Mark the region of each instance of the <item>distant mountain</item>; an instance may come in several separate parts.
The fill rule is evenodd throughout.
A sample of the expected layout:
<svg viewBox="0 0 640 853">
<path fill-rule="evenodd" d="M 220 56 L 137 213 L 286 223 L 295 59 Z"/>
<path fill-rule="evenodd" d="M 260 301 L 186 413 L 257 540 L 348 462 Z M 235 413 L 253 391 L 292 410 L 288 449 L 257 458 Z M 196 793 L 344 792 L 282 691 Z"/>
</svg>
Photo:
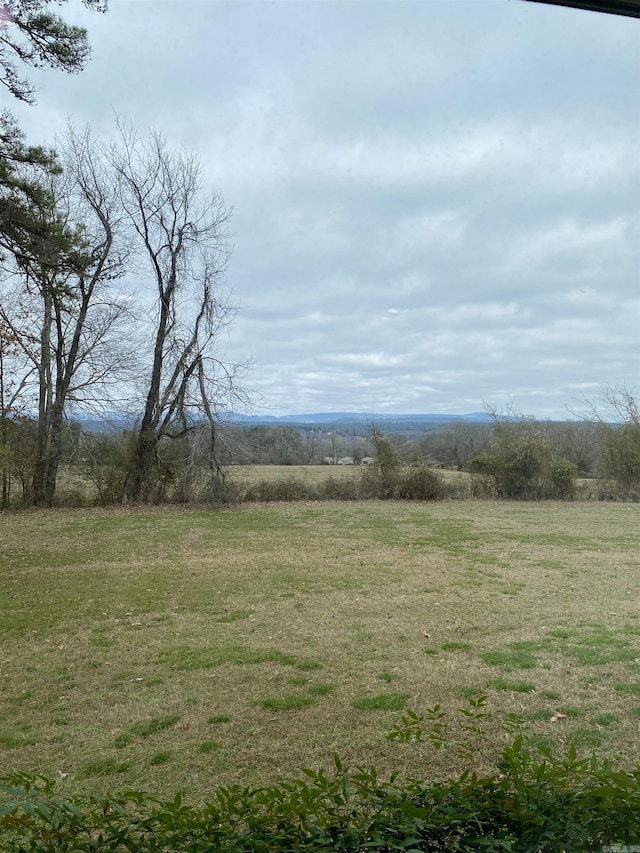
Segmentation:
<svg viewBox="0 0 640 853">
<path fill-rule="evenodd" d="M 80 423 L 84 431 L 99 434 L 118 433 L 124 430 L 133 428 L 135 421 L 135 417 L 118 412 L 109 411 L 101 413 L 74 413 L 69 416 L 69 420 L 72 422 Z"/>
<path fill-rule="evenodd" d="M 492 422 L 491 416 L 483 412 L 476 412 L 462 415 L 450 414 L 384 414 L 376 413 L 370 414 L 351 412 L 322 412 L 279 416 L 265 415 L 242 415 L 230 413 L 224 418 L 229 422 L 247 425 L 274 425 L 324 426 L 354 424 L 369 426 L 379 423 L 387 425 L 393 423 L 404 424 L 429 425 L 449 423 L 453 421 L 472 422 Z"/>
<path fill-rule="evenodd" d="M 455 421 L 480 423 L 492 422 L 492 417 L 483 412 L 477 412 L 460 415 L 452 414 L 391 414 L 347 412 L 334 412 L 306 413 L 277 416 L 265 414 L 247 415 L 230 412 L 221 413 L 221 420 L 228 424 L 242 427 L 261 426 L 274 426 L 321 427 L 326 430 L 367 432 L 371 426 L 380 425 L 387 431 L 418 431 L 435 427 Z M 133 428 L 136 422 L 135 417 L 117 412 L 104 412 L 106 413 L 78 414 L 69 419 L 80 423 L 87 432 L 100 433 L 111 433 Z"/>
</svg>

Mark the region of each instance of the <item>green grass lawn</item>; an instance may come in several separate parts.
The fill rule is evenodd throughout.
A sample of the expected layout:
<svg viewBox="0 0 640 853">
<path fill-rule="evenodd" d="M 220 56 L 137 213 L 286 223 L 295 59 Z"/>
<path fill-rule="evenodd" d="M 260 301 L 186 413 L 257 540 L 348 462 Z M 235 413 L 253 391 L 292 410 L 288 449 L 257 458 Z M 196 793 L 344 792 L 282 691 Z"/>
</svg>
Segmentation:
<svg viewBox="0 0 640 853">
<path fill-rule="evenodd" d="M 221 511 L 167 508 L 39 511 L 0 515 L 0 772 L 37 771 L 60 780 L 67 789 L 118 790 L 137 786 L 167 796 L 179 788 L 196 797 L 225 782 L 262 783 L 308 767 L 331 767 L 334 751 L 347 762 L 431 778 L 461 769 L 449 753 L 429 751 L 428 745 L 391 742 L 385 738 L 407 707 L 419 713 L 438 703 L 453 715 L 474 692 L 487 692 L 492 716 L 477 761 L 489 761 L 506 736 L 499 728 L 507 713 L 521 713 L 540 736 L 621 757 L 622 764 L 636 762 L 640 739 L 640 508 L 629 504 L 581 503 L 513 503 L 485 501 L 435 504 L 387 503 L 253 505 Z"/>
</svg>

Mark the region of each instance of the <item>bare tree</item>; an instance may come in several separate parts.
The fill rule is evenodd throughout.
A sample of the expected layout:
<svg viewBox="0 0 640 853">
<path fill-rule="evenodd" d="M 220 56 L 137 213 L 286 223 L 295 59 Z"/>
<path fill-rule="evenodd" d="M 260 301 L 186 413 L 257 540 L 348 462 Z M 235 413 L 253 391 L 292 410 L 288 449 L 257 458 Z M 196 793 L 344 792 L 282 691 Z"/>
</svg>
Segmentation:
<svg viewBox="0 0 640 853">
<path fill-rule="evenodd" d="M 600 442 L 597 425 L 589 422 L 571 422 L 554 422 L 547 425 L 547 432 L 556 444 L 563 457 L 572 462 L 581 476 L 593 472 L 598 463 L 600 451 Z"/>
<path fill-rule="evenodd" d="M 640 408 L 637 400 L 632 391 L 625 387 L 614 387 L 608 386 L 602 389 L 597 403 L 586 402 L 587 410 L 586 419 L 596 425 L 600 441 L 601 463 L 601 475 L 616 485 L 619 496 L 631 499 L 636 501 L 640 500 Z"/>
<path fill-rule="evenodd" d="M 130 366 L 125 346 L 115 338 L 128 314 L 128 305 L 113 292 L 112 283 L 125 272 L 126 247 L 119 244 L 119 231 L 122 217 L 117 186 L 93 155 L 94 145 L 89 133 L 79 137 L 69 130 L 65 157 L 65 170 L 61 175 L 53 174 L 42 198 L 49 198 L 49 204 L 40 203 L 41 225 L 27 241 L 4 244 L 12 251 L 14 263 L 14 302 L 19 310 L 9 313 L 6 296 L 0 303 L 0 318 L 11 331 L 34 370 L 37 400 L 38 424 L 33 479 L 33 502 L 37 505 L 50 505 L 53 500 L 62 448 L 63 423 L 68 408 L 102 400 Z"/>
<path fill-rule="evenodd" d="M 144 409 L 137 431 L 123 496 L 125 500 L 140 500 L 157 464 L 160 441 L 185 435 L 201 417 L 208 421 L 211 431 L 211 454 L 215 456 L 215 426 L 217 409 L 231 398 L 242 398 L 242 392 L 237 383 L 243 366 L 225 363 L 218 355 L 221 338 L 235 316 L 236 308 L 220 287 L 230 254 L 227 227 L 231 213 L 220 194 L 203 195 L 202 169 L 197 159 L 183 152 L 169 149 L 163 137 L 154 132 L 143 140 L 134 132 L 121 127 L 120 143 L 109 148 L 109 159 L 119 178 L 121 202 L 154 282 L 153 346 L 145 382 Z"/>
<path fill-rule="evenodd" d="M 464 470 L 472 456 L 483 450 L 488 450 L 492 443 L 493 429 L 485 423 L 479 423 L 460 421 L 454 421 L 441 427 L 424 433 L 416 442 L 417 448 L 420 453 L 429 457 L 446 468 L 454 468 L 460 471 Z"/>
</svg>

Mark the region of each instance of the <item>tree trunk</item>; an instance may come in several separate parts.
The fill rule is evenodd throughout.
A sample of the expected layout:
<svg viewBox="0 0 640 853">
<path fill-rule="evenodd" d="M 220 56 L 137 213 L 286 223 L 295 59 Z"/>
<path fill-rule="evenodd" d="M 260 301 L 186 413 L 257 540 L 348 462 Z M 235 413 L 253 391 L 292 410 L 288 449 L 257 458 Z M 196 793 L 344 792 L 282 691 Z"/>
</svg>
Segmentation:
<svg viewBox="0 0 640 853">
<path fill-rule="evenodd" d="M 44 283 L 42 287 L 43 303 L 43 319 L 40 344 L 39 387 L 38 426 L 37 432 L 33 478 L 33 488 L 32 501 L 35 506 L 46 506 L 46 482 L 48 467 L 48 446 L 52 391 L 51 382 L 51 333 L 53 300 L 48 286 Z"/>
<path fill-rule="evenodd" d="M 8 432 L 7 417 L 8 413 L 5 407 L 4 357 L 3 346 L 3 341 L 0 337 L 0 411 L 2 459 L 2 496 L 0 505 L 0 509 L 5 510 L 8 506 L 9 497 L 8 490 Z"/>
<path fill-rule="evenodd" d="M 148 475 L 152 465 L 158 443 L 158 438 L 154 429 L 147 428 L 143 430 L 142 425 L 135 441 L 123 492 L 123 502 L 135 502 L 140 500 L 144 486 L 148 479 Z"/>
<path fill-rule="evenodd" d="M 63 415 L 64 410 L 61 400 L 57 399 L 55 403 L 51 414 L 49 434 L 47 466 L 44 487 L 44 503 L 50 507 L 53 505 L 53 499 L 55 491 L 60 460 L 62 453 Z"/>
<path fill-rule="evenodd" d="M 134 445 L 130 463 L 123 490 L 123 502 L 135 502 L 139 500 L 150 470 L 159 440 L 157 433 L 157 427 L 160 415 L 160 393 L 166 334 L 169 317 L 169 303 L 166 298 L 162 300 L 161 312 L 155 346 L 151 380 L 146 400 L 144 415 Z"/>
<path fill-rule="evenodd" d="M 8 437 L 7 420 L 3 415 L 1 423 L 2 423 L 1 437 L 2 443 L 2 495 L 0 506 L 2 510 L 7 509 L 9 505 L 9 488 L 10 482 L 9 475 L 8 452 Z"/>
</svg>

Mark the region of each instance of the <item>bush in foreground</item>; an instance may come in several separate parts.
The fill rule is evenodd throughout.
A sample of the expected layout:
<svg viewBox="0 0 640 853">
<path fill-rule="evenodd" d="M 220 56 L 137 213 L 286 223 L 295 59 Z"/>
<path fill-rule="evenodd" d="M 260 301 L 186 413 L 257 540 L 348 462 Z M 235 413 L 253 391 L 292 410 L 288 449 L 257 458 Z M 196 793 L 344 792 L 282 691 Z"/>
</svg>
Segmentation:
<svg viewBox="0 0 640 853">
<path fill-rule="evenodd" d="M 379 780 L 374 769 L 345 769 L 337 757 L 334 775 L 304 769 L 300 778 L 263 788 L 222 787 L 214 792 L 210 803 L 199 806 L 185 804 L 179 794 L 171 801 L 162 801 L 136 791 L 117 797 L 56 797 L 53 783 L 40 777 L 24 776 L 0 779 L 0 851 L 10 853 L 103 853 L 277 853 L 281 851 L 340 851 L 344 853 L 446 851 L 571 851 L 602 850 L 603 845 L 639 843 L 640 837 L 640 768 L 632 772 L 616 771 L 610 763 L 592 758 L 578 759 L 573 748 L 562 758 L 556 758 L 521 731 L 501 753 L 495 772 L 482 778 L 466 771 L 457 779 L 442 782 Z M 420 739 L 424 718 L 410 712 L 388 736 L 394 740 Z M 442 745 L 438 708 L 431 710 L 429 741 Z M 469 713 L 473 723 L 483 715 Z"/>
</svg>

